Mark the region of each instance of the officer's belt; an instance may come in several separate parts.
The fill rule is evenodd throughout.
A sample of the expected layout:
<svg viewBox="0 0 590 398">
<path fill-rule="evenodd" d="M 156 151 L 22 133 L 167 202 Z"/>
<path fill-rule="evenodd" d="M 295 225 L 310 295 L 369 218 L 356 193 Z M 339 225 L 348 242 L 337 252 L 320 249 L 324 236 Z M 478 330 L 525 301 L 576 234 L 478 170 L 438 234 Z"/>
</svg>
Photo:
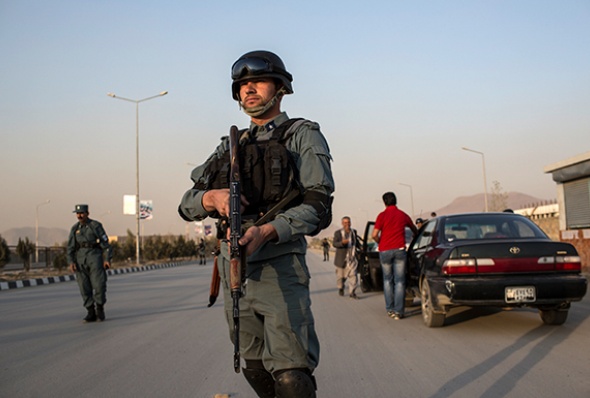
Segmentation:
<svg viewBox="0 0 590 398">
<path fill-rule="evenodd" d="M 99 244 L 95 243 L 81 242 L 83 243 L 79 243 L 79 247 L 82 248 L 99 248 L 100 246 Z"/>
</svg>

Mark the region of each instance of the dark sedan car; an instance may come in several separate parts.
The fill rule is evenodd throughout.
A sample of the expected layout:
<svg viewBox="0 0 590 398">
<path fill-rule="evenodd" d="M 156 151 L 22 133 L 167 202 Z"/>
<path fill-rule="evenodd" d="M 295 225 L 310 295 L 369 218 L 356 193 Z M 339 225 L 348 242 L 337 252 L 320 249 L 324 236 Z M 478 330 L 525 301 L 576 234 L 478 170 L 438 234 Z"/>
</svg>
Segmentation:
<svg viewBox="0 0 590 398">
<path fill-rule="evenodd" d="M 580 301 L 587 291 L 587 279 L 581 275 L 581 261 L 576 249 L 569 243 L 551 241 L 537 225 L 523 216 L 510 213 L 473 213 L 442 216 L 429 220 L 420 230 L 408 249 L 408 288 L 421 300 L 423 321 L 429 327 L 443 327 L 446 314 L 451 307 L 462 306 L 532 307 L 538 309 L 544 324 L 559 325 L 566 321 L 571 302 Z"/>
</svg>

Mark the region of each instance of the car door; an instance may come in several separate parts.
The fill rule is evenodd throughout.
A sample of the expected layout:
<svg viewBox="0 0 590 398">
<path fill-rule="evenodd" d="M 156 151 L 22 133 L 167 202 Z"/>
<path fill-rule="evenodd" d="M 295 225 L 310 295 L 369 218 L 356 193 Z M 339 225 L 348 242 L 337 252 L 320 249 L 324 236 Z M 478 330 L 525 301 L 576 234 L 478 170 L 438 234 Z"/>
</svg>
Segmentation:
<svg viewBox="0 0 590 398">
<path fill-rule="evenodd" d="M 420 277 L 423 272 L 425 253 L 432 249 L 432 245 L 436 223 L 435 219 L 427 222 L 421 229 L 410 245 L 408 252 L 408 263 L 409 285 L 413 288 L 419 286 Z"/>
</svg>

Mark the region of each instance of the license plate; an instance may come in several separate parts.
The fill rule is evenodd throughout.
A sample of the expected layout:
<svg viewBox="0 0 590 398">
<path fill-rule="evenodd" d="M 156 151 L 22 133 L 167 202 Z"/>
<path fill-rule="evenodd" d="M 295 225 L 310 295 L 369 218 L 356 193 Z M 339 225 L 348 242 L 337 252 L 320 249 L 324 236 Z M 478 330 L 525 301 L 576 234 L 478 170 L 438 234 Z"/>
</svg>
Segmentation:
<svg viewBox="0 0 590 398">
<path fill-rule="evenodd" d="M 536 301 L 536 291 L 534 286 L 527 286 L 523 287 L 505 287 L 505 303 L 525 303 L 532 302 Z"/>
</svg>

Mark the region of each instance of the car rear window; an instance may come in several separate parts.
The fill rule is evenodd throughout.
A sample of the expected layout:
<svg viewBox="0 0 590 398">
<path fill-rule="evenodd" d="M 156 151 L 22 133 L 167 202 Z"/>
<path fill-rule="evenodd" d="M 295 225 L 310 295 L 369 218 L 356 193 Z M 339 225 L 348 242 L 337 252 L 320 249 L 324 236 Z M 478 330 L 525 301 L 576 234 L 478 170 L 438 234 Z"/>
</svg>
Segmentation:
<svg viewBox="0 0 590 398">
<path fill-rule="evenodd" d="M 517 216 L 495 215 L 466 215 L 464 216 L 450 217 L 445 220 L 444 227 L 444 237 L 447 241 L 462 240 L 493 239 L 518 238 L 518 239 L 531 238 L 547 238 L 546 234 L 535 224 L 524 217 Z"/>
</svg>

